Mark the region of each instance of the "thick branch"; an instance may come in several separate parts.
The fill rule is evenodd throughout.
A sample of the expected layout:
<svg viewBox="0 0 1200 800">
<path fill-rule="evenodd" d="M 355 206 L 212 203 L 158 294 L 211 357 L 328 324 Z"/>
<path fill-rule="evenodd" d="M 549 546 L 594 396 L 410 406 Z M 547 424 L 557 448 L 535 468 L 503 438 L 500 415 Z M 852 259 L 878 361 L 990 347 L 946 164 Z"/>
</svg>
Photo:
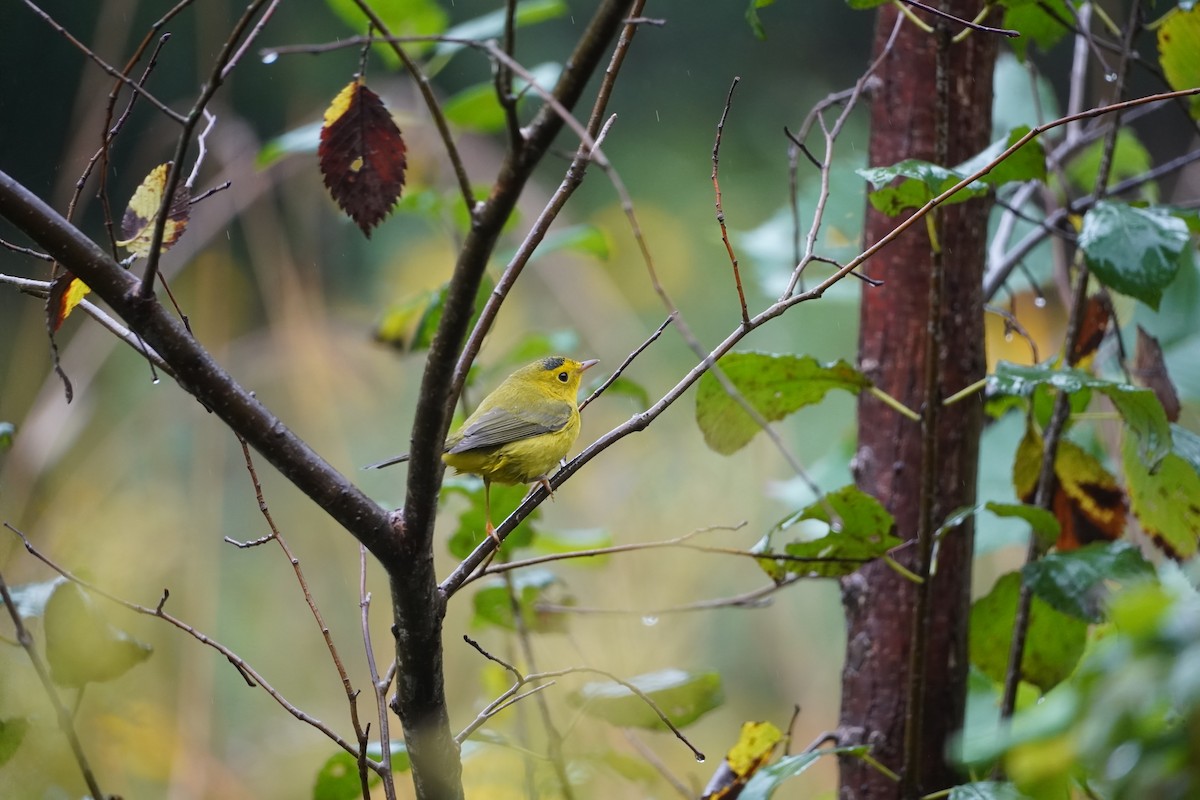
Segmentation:
<svg viewBox="0 0 1200 800">
<path fill-rule="evenodd" d="M 0 172 L 0 214 L 29 236 L 103 298 L 118 315 L 170 365 L 177 383 L 249 442 L 268 461 L 364 545 L 386 566 L 395 566 L 398 555 L 397 541 L 386 512 L 320 457 L 253 396 L 251 392 L 239 385 L 156 299 L 139 296 L 138 282 L 73 225 L 6 173 Z"/>
</svg>

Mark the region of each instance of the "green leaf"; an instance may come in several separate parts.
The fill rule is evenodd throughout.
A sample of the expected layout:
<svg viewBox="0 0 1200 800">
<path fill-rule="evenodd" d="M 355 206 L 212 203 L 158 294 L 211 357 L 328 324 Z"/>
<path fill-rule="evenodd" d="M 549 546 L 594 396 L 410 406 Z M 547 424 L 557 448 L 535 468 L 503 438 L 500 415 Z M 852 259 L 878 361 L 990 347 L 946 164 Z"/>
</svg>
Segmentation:
<svg viewBox="0 0 1200 800">
<path fill-rule="evenodd" d="M 758 13 L 758 9 L 773 4 L 774 0 L 750 0 L 745 13 L 746 20 L 756 38 L 763 40 L 767 39 L 765 28 Z"/>
<path fill-rule="evenodd" d="M 1059 522 L 1052 512 L 1038 507 L 1021 503 L 1000 503 L 988 501 L 984 507 L 997 516 L 1003 518 L 1020 518 L 1027 522 L 1037 539 L 1048 548 L 1056 542 L 1061 530 Z"/>
<path fill-rule="evenodd" d="M 797 574 L 815 577 L 835 577 L 850 574 L 869 561 L 880 557 L 904 542 L 891 534 L 894 518 L 876 499 L 853 486 L 847 486 L 788 516 L 774 527 L 753 549 L 763 556 L 757 560 L 760 566 L 776 583 Z M 783 546 L 783 552 L 791 558 L 773 558 L 772 554 L 778 552 L 774 540 L 794 525 L 811 535 L 807 538 L 794 540 Z M 830 509 L 835 513 L 839 524 L 836 530 L 830 519 Z M 826 532 L 813 538 L 813 527 Z M 814 521 L 820 525 L 796 525 L 806 521 Z"/>
<path fill-rule="evenodd" d="M 503 8 L 461 23 L 447 30 L 444 36 L 454 39 L 466 39 L 480 41 L 500 38 L 504 32 L 506 12 Z M 564 16 L 570 10 L 564 0 L 525 0 L 516 5 L 513 24 L 518 28 L 529 26 Z M 454 55 L 467 46 L 458 43 L 445 41 L 437 44 L 425 72 L 430 79 L 440 71 Z"/>
<path fill-rule="evenodd" d="M 466 558 L 486 537 L 486 523 L 483 481 L 473 476 L 454 476 L 444 480 L 440 496 L 443 503 L 457 494 L 467 500 L 468 505 L 459 516 L 455 531 L 448 540 L 448 550 L 456 559 Z M 490 488 L 491 522 L 497 527 L 520 505 L 529 490 L 527 485 L 506 485 L 493 483 Z M 536 532 L 534 523 L 540 516 L 540 508 L 536 508 L 505 539 L 505 547 L 511 550 L 528 545 Z"/>
<path fill-rule="evenodd" d="M 737 796 L 739 800 L 769 800 L 782 783 L 789 779 L 801 774 L 805 771 L 822 756 L 835 755 L 863 756 L 871 749 L 867 746 L 845 746 L 822 749 L 806 753 L 782 757 L 776 763 L 758 770 Z"/>
<path fill-rule="evenodd" d="M 1025 797 L 1012 783 L 989 781 L 982 781 L 969 784 L 959 785 L 950 790 L 947 800 L 1024 800 Z"/>
<path fill-rule="evenodd" d="M 718 672 L 694 672 L 670 668 L 633 677 L 628 682 L 653 701 L 675 726 L 683 728 L 722 704 L 724 699 L 721 677 Z M 609 681 L 587 683 L 568 696 L 569 703 L 591 717 L 604 720 L 616 726 L 658 730 L 666 729 L 657 713 L 644 699 L 622 684 Z"/>
<path fill-rule="evenodd" d="M 632 405 L 639 411 L 644 411 L 652 404 L 648 391 L 641 384 L 622 376 L 615 379 L 605 390 L 605 396 L 611 400 L 613 395 L 628 397 L 633 401 Z"/>
<path fill-rule="evenodd" d="M 539 612 L 537 605 L 550 599 L 546 596 L 551 589 L 561 586 L 562 582 L 554 572 L 542 569 L 533 569 L 519 572 L 513 576 L 512 583 L 524 628 L 529 631 L 541 633 L 566 632 L 568 621 L 565 614 Z M 500 577 L 486 582 L 473 596 L 474 619 L 473 624 L 477 626 L 493 625 L 508 630 L 516 630 L 513 602 L 506 581 Z M 569 603 L 573 600 L 569 597 L 556 600 L 560 603 Z"/>
<path fill-rule="evenodd" d="M 436 289 L 417 292 L 402 299 L 384 312 L 374 330 L 375 340 L 389 345 L 404 352 L 410 352 L 428 349 L 442 316 L 449 287 L 447 282 Z M 481 283 L 470 325 L 474 326 L 493 287 L 492 281 L 485 275 Z"/>
<path fill-rule="evenodd" d="M 858 10 L 867 10 L 887 4 L 891 0 L 846 0 L 847 4 L 851 9 Z"/>
<path fill-rule="evenodd" d="M 1200 531 L 1200 476 L 1192 464 L 1174 453 L 1167 455 L 1155 470 L 1141 458 L 1140 454 L 1126 439 L 1122 449 L 1124 467 L 1131 508 L 1142 527 L 1169 555 L 1178 560 L 1188 559 L 1197 553 L 1197 536 Z"/>
<path fill-rule="evenodd" d="M 0 422 L 0 450 L 6 450 L 11 448 L 16 430 L 15 426 L 9 422 Z"/>
<path fill-rule="evenodd" d="M 1043 3 L 1026 2 L 1022 0 L 1008 0 L 1003 3 L 1006 7 L 1002 27 L 1019 31 L 1023 35 L 1008 40 L 1014 52 L 1022 62 L 1026 59 L 1028 47 L 1031 43 L 1035 44 L 1044 52 L 1051 50 L 1070 30 L 1060 21 L 1073 19 L 1072 11 L 1067 7 L 1065 0 L 1047 0 Z"/>
<path fill-rule="evenodd" d="M 20 717 L 5 719 L 0 719 L 0 768 L 9 761 L 21 745 L 28 727 L 28 720 Z"/>
<path fill-rule="evenodd" d="M 1171 449 L 1171 428 L 1161 405 L 1151 390 L 1101 379 L 1081 370 L 1069 369 L 1055 369 L 1047 365 L 1025 366 L 1000 361 L 993 375 L 988 376 L 988 395 L 999 394 L 1029 397 L 1041 385 L 1071 394 L 1090 390 L 1102 393 L 1113 403 L 1137 441 L 1139 454 L 1153 469 Z"/>
<path fill-rule="evenodd" d="M 329 757 L 319 770 L 313 787 L 313 800 L 361 800 L 362 792 L 357 760 L 349 753 L 343 750 L 338 750 Z M 410 767 L 406 746 L 402 741 L 391 740 L 391 768 L 394 773 L 407 772 Z M 379 742 L 368 744 L 367 755 L 373 759 L 379 760 L 383 754 Z M 368 786 L 374 787 L 380 784 L 380 775 L 368 769 Z"/>
<path fill-rule="evenodd" d="M 445 118 L 453 124 L 481 133 L 497 133 L 506 127 L 506 115 L 498 100 L 494 81 L 490 80 L 467 87 L 446 100 L 443 107 Z M 554 63 L 544 63 L 530 70 L 538 86 L 548 90 L 552 88 L 561 73 L 561 65 Z M 518 105 L 522 105 L 530 97 L 541 98 L 535 91 L 524 91 L 530 84 L 522 78 L 515 78 L 513 84 L 514 94 L 518 96 Z"/>
<path fill-rule="evenodd" d="M 449 16 L 436 0 L 376 0 L 370 4 L 393 36 L 426 36 L 444 34 Z M 366 34 L 369 21 L 354 0 L 326 0 L 327 5 L 355 34 Z M 401 64 L 390 45 L 379 43 L 372 48 L 390 69 L 397 69 Z M 409 43 L 403 46 L 410 55 L 418 55 L 430 48 L 430 44 Z"/>
<path fill-rule="evenodd" d="M 1200 472 L 1200 436 L 1193 432 L 1173 422 L 1171 426 L 1172 440 L 1172 450 L 1173 454 L 1185 460 L 1195 471 Z"/>
<path fill-rule="evenodd" d="M 1157 32 L 1160 62 L 1168 83 L 1175 91 L 1200 86 L 1200 9 L 1196 8 L 1194 3 L 1180 3 L 1179 10 L 1167 14 Z M 1190 111 L 1193 118 L 1200 118 L 1200 97 L 1193 96 L 1190 100 Z"/>
<path fill-rule="evenodd" d="M 872 384 L 867 377 L 844 361 L 823 365 L 811 357 L 748 352 L 727 354 L 717 362 L 733 385 L 751 406 L 768 421 L 777 421 L 805 406 L 817 403 L 832 389 L 842 389 L 855 395 Z M 709 372 L 700 379 L 696 396 L 696 420 L 709 447 L 719 453 L 729 455 L 748 443 L 761 428 L 724 389 L 716 377 Z"/>
<path fill-rule="evenodd" d="M 1086 642 L 1087 626 L 1083 621 L 1059 612 L 1035 595 L 1032 600 L 1029 625 L 1021 668 L 1021 678 L 1046 692 L 1071 674 L 1083 651 Z M 970 617 L 969 640 L 970 661 L 992 680 L 1002 682 L 1006 673 L 1021 582 L 1020 573 L 1010 572 L 1000 577 L 989 594 L 973 603 Z"/>
<path fill-rule="evenodd" d="M 1142 175 L 1154 166 L 1153 158 L 1131 129 L 1122 129 L 1118 134 L 1110 161 L 1108 187 L 1127 179 Z M 1084 149 L 1067 164 L 1066 173 L 1068 178 L 1080 191 L 1089 193 L 1094 190 L 1106 147 L 1106 141 L 1097 140 Z M 1147 193 L 1148 199 L 1156 199 L 1157 191 Z"/>
<path fill-rule="evenodd" d="M 610 531 L 602 529 L 583 529 L 564 531 L 537 531 L 533 537 L 530 547 L 534 552 L 542 554 L 567 554 L 612 547 L 613 537 Z M 580 566 L 601 566 L 609 560 L 609 555 L 597 555 L 570 559 L 569 564 Z"/>
<path fill-rule="evenodd" d="M 1164 290 L 1178 273 L 1185 248 L 1191 245 L 1186 223 L 1161 209 L 1134 207 L 1124 203 L 1102 200 L 1086 212 L 1079 238 L 1088 266 L 1102 283 L 1112 289 L 1140 300 L 1156 310 Z"/>
<path fill-rule="evenodd" d="M 908 159 L 893 165 L 855 170 L 858 174 L 867 180 L 874 189 L 868 194 L 872 207 L 889 216 L 895 216 L 910 208 L 919 208 L 935 197 L 960 182 L 966 175 L 951 169 L 916 159 Z M 968 185 L 946 201 L 946 205 L 958 203 L 987 194 L 988 188 L 983 182 L 977 181 Z M 903 179 L 898 184 L 890 185 L 897 178 Z"/>
<path fill-rule="evenodd" d="M 324 121 L 319 120 L 295 128 L 267 141 L 258 152 L 255 164 L 258 169 L 265 169 L 286 156 L 298 154 L 312 154 L 317 152 L 320 141 L 320 135 Z"/>
<path fill-rule="evenodd" d="M 1046 158 L 1044 149 L 1039 139 L 1033 138 L 978 180 L 990 186 L 997 187 L 1007 183 L 1046 179 Z M 1021 126 L 1012 130 L 1005 138 L 998 140 L 980 153 L 957 167 L 953 170 L 964 177 L 973 174 L 997 157 L 1030 131 L 1029 126 Z"/>
<path fill-rule="evenodd" d="M 1035 594 L 1057 610 L 1088 622 L 1101 622 L 1104 618 L 1107 601 L 1112 592 L 1111 584 L 1154 579 L 1156 575 L 1155 569 L 1135 546 L 1123 541 L 1091 543 L 1071 552 L 1049 554 L 1028 564 L 1022 570 L 1023 577 L 1029 583 Z"/>
<path fill-rule="evenodd" d="M 61 686 L 78 688 L 88 683 L 114 680 L 151 655 L 153 647 L 138 641 L 109 623 L 91 598 L 74 583 L 64 582 L 57 586 L 46 604 L 44 624 L 47 660 L 50 665 L 52 679 Z"/>
</svg>

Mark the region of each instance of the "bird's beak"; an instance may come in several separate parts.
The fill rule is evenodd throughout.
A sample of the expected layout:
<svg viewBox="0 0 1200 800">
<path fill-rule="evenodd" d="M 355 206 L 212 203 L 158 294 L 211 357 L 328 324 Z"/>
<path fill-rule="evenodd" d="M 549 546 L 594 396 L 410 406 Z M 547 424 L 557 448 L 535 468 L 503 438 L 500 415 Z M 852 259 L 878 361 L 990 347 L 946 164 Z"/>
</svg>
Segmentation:
<svg viewBox="0 0 1200 800">
<path fill-rule="evenodd" d="M 585 371 L 600 362 L 598 359 L 592 359 L 581 362 L 580 371 L 581 372 Z"/>
</svg>

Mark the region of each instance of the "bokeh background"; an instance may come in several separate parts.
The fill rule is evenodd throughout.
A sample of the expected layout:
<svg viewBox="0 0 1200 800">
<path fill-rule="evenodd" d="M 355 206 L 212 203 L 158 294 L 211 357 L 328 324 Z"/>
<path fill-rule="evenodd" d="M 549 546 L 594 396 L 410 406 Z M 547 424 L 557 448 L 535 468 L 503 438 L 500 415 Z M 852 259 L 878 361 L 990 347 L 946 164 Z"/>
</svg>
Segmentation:
<svg viewBox="0 0 1200 800">
<path fill-rule="evenodd" d="M 395 507 L 403 499 L 404 468 L 362 473 L 360 466 L 405 449 L 424 357 L 375 342 L 373 330 L 391 307 L 448 279 L 457 242 L 452 175 L 411 81 L 373 57 L 367 77 L 398 118 L 409 146 L 410 197 L 368 240 L 337 211 L 321 184 L 314 153 L 301 147 L 261 166 L 266 144 L 315 121 L 357 68 L 358 51 L 261 59 L 259 47 L 332 41 L 355 33 L 321 0 L 285 2 L 211 106 L 219 116 L 197 190 L 232 181 L 232 187 L 195 206 L 187 235 L 163 260 L 165 273 L 199 340 L 293 429 L 380 502 Z M 68 406 L 52 369 L 41 301 L 4 287 L 0 292 L 0 419 L 18 426 L 13 448 L 0 454 L 0 519 L 22 529 L 46 554 L 116 594 L 151 607 L 169 587 L 168 610 L 236 650 L 292 702 L 350 736 L 346 697 L 287 560 L 275 545 L 240 551 L 223 541 L 267 534 L 236 439 L 170 380 L 156 381 L 143 360 L 77 312 L 57 337 L 76 398 Z M 710 156 L 717 122 L 734 76 L 741 77 L 721 146 L 721 189 L 752 309 L 770 302 L 792 262 L 787 139 L 816 100 L 853 84 L 868 60 L 872 17 L 837 2 L 780 2 L 761 10 L 768 36 L 759 41 L 744 18 L 747 0 L 663 0 L 646 11 L 667 24 L 641 28 L 611 104 L 618 119 L 604 147 L 628 188 L 661 277 L 703 344 L 713 345 L 737 324 L 737 298 L 714 214 Z M 747 719 L 787 725 L 797 705 L 796 748 L 836 725 L 843 632 L 836 584 L 818 581 L 792 587 L 761 608 L 661 614 L 668 607 L 750 591 L 767 580 L 749 559 L 652 549 L 593 564 L 559 564 L 560 592 L 584 608 L 623 612 L 571 614 L 566 633 L 535 637 L 538 668 L 591 665 L 626 677 L 671 667 L 720 670 L 727 702 L 686 730 L 709 760 L 703 765 L 667 733 L 635 734 L 668 769 L 698 789 Z M 154 656 L 116 681 L 87 688 L 77 721 L 103 787 L 128 797 L 283 798 L 306 796 L 333 745 L 244 681 L 222 657 L 162 623 L 110 607 L 112 622 L 155 648 Z M 691 392 L 646 431 L 622 440 L 565 485 L 542 510 L 543 529 L 602 532 L 618 543 L 662 540 L 717 525 L 699 541 L 744 549 L 809 498 L 781 456 L 762 437 L 731 458 L 708 451 L 694 422 Z M 553 347 L 612 369 L 665 318 L 611 183 L 594 170 L 556 227 L 587 222 L 604 233 L 602 253 L 560 252 L 535 260 L 513 292 L 479 358 L 472 403 L 516 366 L 517 352 Z M 99 139 L 111 80 L 21 2 L 0 6 L 0 167 L 61 210 Z M 270 510 L 297 557 L 356 686 L 368 686 L 359 619 L 359 551 L 355 542 L 260 460 L 256 461 Z M 0 779 L 21 797 L 79 797 L 83 786 L 22 651 L 0 646 L 0 717 L 28 716 L 36 723 Z M 187 110 L 243 3 L 203 0 L 177 17 L 149 87 L 175 109 Z M 581 680 L 566 678 L 546 695 L 571 752 L 620 752 L 629 774 L 580 760 L 593 796 L 670 797 L 674 792 L 622 732 L 578 715 L 563 699 Z M 847 282 L 749 337 L 742 348 L 853 359 L 859 283 Z M 447 681 L 455 729 L 507 684 L 460 636 L 467 632 L 501 657 L 523 660 L 512 634 L 473 626 L 470 588 L 453 601 L 446 622 Z M 854 403 L 837 394 L 779 425 L 784 438 L 826 490 L 849 483 Z M 108 61 L 120 65 L 168 2 L 46 0 L 40 6 Z M 108 190 L 118 210 L 150 168 L 170 157 L 178 128 L 141 103 L 114 146 Z M 839 143 L 834 193 L 821 234 L 823 251 L 839 257 L 857 248 L 864 189 L 851 170 L 865 159 L 864 115 L 859 113 Z M 568 0 L 566 14 L 518 33 L 518 56 L 527 66 L 563 60 L 593 4 Z M 481 746 L 464 764 L 473 797 L 523 797 L 522 760 L 509 749 Z M 677 334 L 669 330 L 627 373 L 654 400 L 678 381 L 695 359 Z M 566 134 L 528 192 L 501 259 L 558 182 L 575 142 Z M 612 394 L 587 408 L 580 447 L 642 409 L 634 394 Z M 490 77 L 484 57 L 464 51 L 436 76 L 436 90 L 447 98 Z M 459 142 L 474 180 L 486 186 L 502 153 L 498 138 L 459 130 Z M 0 531 L 0 568 L 10 585 L 51 578 L 8 531 Z M 374 648 L 386 660 L 389 642 L 386 582 L 369 563 Z M 94 238 L 105 236 L 94 179 L 84 191 L 76 220 Z M 788 797 L 830 792 L 836 776 L 829 763 L 790 786 Z M 0 273 L 45 279 L 45 264 L 0 249 Z M 1059 322 L 1054 305 L 1023 308 L 1025 325 L 1049 341 Z M 456 0 L 444 8 L 451 25 L 496 10 L 495 2 Z M 508 735 L 539 726 L 532 703 L 494 724 Z M 811 213 L 816 171 L 801 164 L 799 194 L 805 221 Z M 999 448 L 983 471 L 1003 496 L 1008 459 Z M 442 510 L 445 532 L 453 530 L 461 504 L 451 501 Z M 440 574 L 455 563 L 439 544 Z M 0 237 L 27 243 L 5 223 Z"/>
</svg>

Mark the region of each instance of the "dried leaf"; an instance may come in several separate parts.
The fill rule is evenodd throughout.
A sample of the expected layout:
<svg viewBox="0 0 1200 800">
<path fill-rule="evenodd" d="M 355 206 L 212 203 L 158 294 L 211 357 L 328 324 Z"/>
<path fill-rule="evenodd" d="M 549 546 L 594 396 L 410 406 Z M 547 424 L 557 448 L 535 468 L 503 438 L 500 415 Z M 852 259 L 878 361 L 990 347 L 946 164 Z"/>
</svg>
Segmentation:
<svg viewBox="0 0 1200 800">
<path fill-rule="evenodd" d="M 1169 422 L 1177 422 L 1181 411 L 1181 404 L 1174 385 L 1167 371 L 1161 347 L 1157 339 L 1149 334 L 1139 325 L 1134 364 L 1131 371 L 1134 378 L 1141 384 L 1152 390 L 1162 406 Z"/>
<path fill-rule="evenodd" d="M 1055 486 L 1050 507 L 1060 525 L 1060 534 L 1055 545 L 1059 552 L 1068 552 L 1092 542 L 1117 540 L 1124 532 L 1126 517 L 1125 494 L 1111 474 L 1094 458 L 1073 442 L 1065 439 L 1060 442 L 1055 464 Z M 1042 455 L 1042 438 L 1030 427 L 1018 448 L 1014 464 L 1014 487 L 1020 499 L 1026 503 L 1033 503 Z"/>
<path fill-rule="evenodd" d="M 338 94 L 325 113 L 318 152 L 324 182 L 334 200 L 368 237 L 372 228 L 388 215 L 399 198 L 405 183 L 406 149 L 399 129 L 379 97 L 367 87 L 361 76 L 353 80 Z"/>
<path fill-rule="evenodd" d="M 770 722 L 745 722 L 742 726 L 738 741 L 728 752 L 706 787 L 702 796 L 703 800 L 731 800 L 739 795 L 744 786 L 757 771 L 769 761 L 776 747 L 783 737 L 782 732 Z"/>
<path fill-rule="evenodd" d="M 115 243 L 124 248 L 137 257 L 147 257 L 150 252 L 155 224 L 165 190 L 171 161 L 158 166 L 149 173 L 134 193 L 122 218 L 121 229 L 124 239 Z M 177 187 L 168 211 L 168 218 L 164 228 L 160 251 L 164 252 L 177 242 L 187 227 L 190 211 L 190 189 L 181 182 Z"/>
<path fill-rule="evenodd" d="M 1091 295 L 1088 299 L 1080 325 L 1078 336 L 1068 362 L 1072 366 L 1078 365 L 1095 354 L 1108 331 L 1112 321 L 1113 311 L 1111 302 L 1105 293 Z"/>
<path fill-rule="evenodd" d="M 51 286 L 47 301 L 47 324 L 51 332 L 57 332 L 67 317 L 72 311 L 90 291 L 89 287 L 69 272 L 64 272 L 55 279 Z"/>
</svg>

